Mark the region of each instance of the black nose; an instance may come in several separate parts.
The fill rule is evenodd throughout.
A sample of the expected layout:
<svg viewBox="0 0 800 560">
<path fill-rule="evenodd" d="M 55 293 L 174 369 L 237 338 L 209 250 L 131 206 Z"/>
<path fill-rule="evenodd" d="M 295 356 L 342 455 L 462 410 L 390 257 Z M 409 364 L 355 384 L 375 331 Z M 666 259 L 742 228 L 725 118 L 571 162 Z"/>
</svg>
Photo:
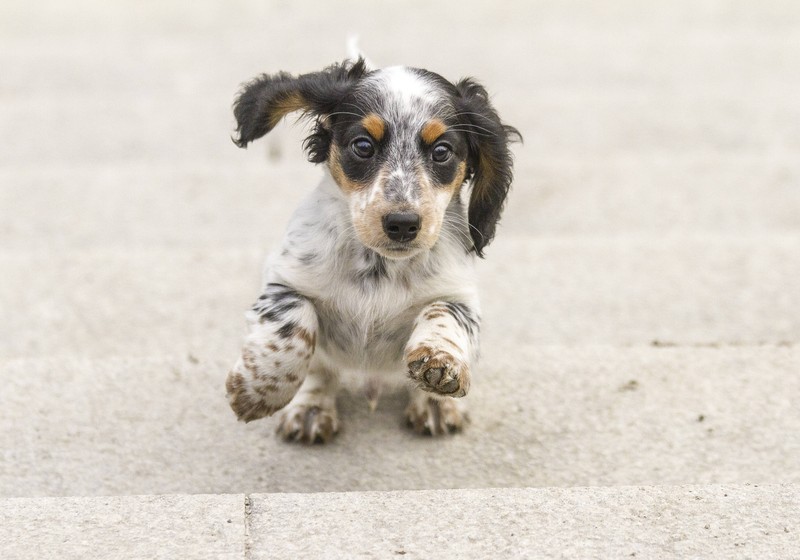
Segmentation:
<svg viewBox="0 0 800 560">
<path fill-rule="evenodd" d="M 420 225 L 420 218 L 418 214 L 414 213 L 394 213 L 383 216 L 383 228 L 390 240 L 401 242 L 412 241 L 417 235 Z"/>
</svg>

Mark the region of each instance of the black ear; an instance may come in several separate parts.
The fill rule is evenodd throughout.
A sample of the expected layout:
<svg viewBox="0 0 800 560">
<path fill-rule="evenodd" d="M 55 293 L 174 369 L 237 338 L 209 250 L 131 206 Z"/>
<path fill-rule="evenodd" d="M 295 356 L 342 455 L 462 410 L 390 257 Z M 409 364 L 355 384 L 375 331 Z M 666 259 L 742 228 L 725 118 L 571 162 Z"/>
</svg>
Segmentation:
<svg viewBox="0 0 800 560">
<path fill-rule="evenodd" d="M 243 85 L 234 102 L 233 110 L 237 123 L 237 137 L 232 139 L 240 147 L 246 147 L 248 143 L 263 136 L 273 129 L 284 116 L 295 111 L 301 111 L 305 114 L 318 117 L 327 113 L 331 113 L 356 81 L 367 72 L 363 58 L 354 63 L 348 61 L 330 66 L 323 71 L 294 76 L 284 72 L 271 75 L 264 74 Z"/>
<path fill-rule="evenodd" d="M 513 178 L 513 159 L 509 149 L 509 144 L 514 141 L 521 141 L 522 137 L 516 129 L 502 123 L 497 113 L 490 103 L 485 88 L 468 77 L 455 84 L 460 96 L 455 100 L 460 127 L 466 130 L 468 146 L 468 162 L 472 175 L 472 187 L 468 211 L 468 220 L 475 251 L 478 256 L 483 256 L 483 248 L 491 242 Z"/>
</svg>

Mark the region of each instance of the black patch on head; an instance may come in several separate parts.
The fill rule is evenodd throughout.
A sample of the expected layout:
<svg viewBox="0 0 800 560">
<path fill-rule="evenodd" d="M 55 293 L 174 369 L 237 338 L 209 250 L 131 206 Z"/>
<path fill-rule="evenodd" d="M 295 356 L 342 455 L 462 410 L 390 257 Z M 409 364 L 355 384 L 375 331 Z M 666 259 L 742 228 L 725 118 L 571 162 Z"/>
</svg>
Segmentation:
<svg viewBox="0 0 800 560">
<path fill-rule="evenodd" d="M 340 147 L 339 162 L 342 170 L 349 179 L 355 182 L 365 182 L 374 176 L 385 162 L 385 153 L 382 147 L 386 145 L 390 137 L 388 131 L 379 142 L 373 139 L 362 125 L 360 114 L 367 115 L 366 108 L 359 105 L 356 98 L 352 96 L 352 102 L 346 101 L 342 105 L 342 110 L 348 110 L 345 114 L 337 115 L 333 118 L 331 127 L 332 135 L 331 139 Z M 375 152 L 372 157 L 365 159 L 358 156 L 352 149 L 352 141 L 363 138 L 369 140 L 375 145 Z"/>
<path fill-rule="evenodd" d="M 472 189 L 468 212 L 468 219 L 475 252 L 483 257 L 483 248 L 492 241 L 513 177 L 513 159 L 509 149 L 509 143 L 522 140 L 520 133 L 513 127 L 503 124 L 489 100 L 488 94 L 485 88 L 471 78 L 466 78 L 454 85 L 458 95 L 453 99 L 457 112 L 458 128 L 463 129 L 468 149 L 468 163 L 472 179 Z"/>
<path fill-rule="evenodd" d="M 428 147 L 420 138 L 420 144 L 426 156 L 426 164 L 433 179 L 440 185 L 448 185 L 454 181 L 460 162 L 468 159 L 468 150 L 465 137 L 465 133 L 456 131 L 460 128 L 457 122 L 453 122 L 452 118 L 450 123 L 446 123 L 448 127 L 454 127 L 455 130 L 449 130 L 444 133 Z M 432 156 L 433 149 L 440 143 L 446 144 L 451 148 L 453 153 L 447 161 L 441 163 L 433 161 Z"/>
<path fill-rule="evenodd" d="M 359 58 L 354 64 L 348 61 L 328 67 L 323 71 L 295 76 L 282 72 L 270 75 L 264 74 L 243 85 L 234 103 L 233 111 L 237 121 L 237 136 L 234 141 L 238 146 L 243 147 L 266 134 L 289 112 L 298 111 L 315 118 L 314 130 L 304 143 L 311 162 L 321 162 L 327 158 L 330 145 L 331 134 L 325 123 L 325 115 L 333 113 L 355 83 L 368 73 L 363 59 Z"/>
</svg>

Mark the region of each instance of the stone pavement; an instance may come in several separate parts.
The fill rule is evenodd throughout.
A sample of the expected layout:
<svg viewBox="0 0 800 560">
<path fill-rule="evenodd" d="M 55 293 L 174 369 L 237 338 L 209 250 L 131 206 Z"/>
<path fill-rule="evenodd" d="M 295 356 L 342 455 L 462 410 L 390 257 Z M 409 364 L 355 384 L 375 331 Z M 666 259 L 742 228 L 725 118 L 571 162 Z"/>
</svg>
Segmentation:
<svg viewBox="0 0 800 560">
<path fill-rule="evenodd" d="M 486 550 L 508 557 L 786 557 L 800 556 L 796 521 L 800 475 L 800 172 L 800 7 L 788 0 L 747 3 L 719 0 L 657 2 L 395 2 L 374 6 L 356 2 L 193 2 L 191 8 L 174 3 L 5 0 L 0 6 L 0 476 L 0 558 L 90 557 L 105 549 L 108 557 L 315 557 L 362 552 L 369 557 L 485 557 Z M 245 152 L 231 144 L 231 102 L 240 82 L 267 70 L 312 71 L 342 58 L 350 32 L 377 63 L 423 66 L 453 79 L 472 74 L 487 85 L 502 116 L 520 129 L 527 142 L 515 147 L 517 178 L 496 240 L 479 266 L 485 321 L 482 366 L 470 396 L 473 421 L 465 433 L 442 442 L 416 438 L 401 427 L 402 397 L 387 394 L 373 415 L 357 393 L 342 395 L 343 433 L 330 447 L 299 448 L 274 441 L 274 419 L 240 426 L 226 406 L 223 383 L 243 332 L 242 314 L 257 293 L 262 257 L 279 240 L 289 214 L 321 174 L 301 155 L 302 127 L 286 125 Z"/>
<path fill-rule="evenodd" d="M 660 558 L 669 557 L 708 558 L 710 552 L 721 558 L 794 558 L 800 548 L 800 495 L 795 486 L 710 485 L 706 486 L 493 489 L 291 494 L 130 496 L 77 498 L 0 499 L 0 523 L 7 539 L 4 560 L 56 557 L 66 560 L 90 558 L 178 558 L 219 559 L 315 558 L 338 559 L 362 558 L 463 559 L 508 558 Z"/>
</svg>

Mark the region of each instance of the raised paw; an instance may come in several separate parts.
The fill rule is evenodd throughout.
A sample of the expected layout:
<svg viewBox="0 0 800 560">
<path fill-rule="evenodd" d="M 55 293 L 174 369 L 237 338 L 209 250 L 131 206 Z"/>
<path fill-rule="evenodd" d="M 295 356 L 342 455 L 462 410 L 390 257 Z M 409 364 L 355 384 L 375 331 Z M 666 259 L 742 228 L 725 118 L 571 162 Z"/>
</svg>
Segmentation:
<svg viewBox="0 0 800 560">
<path fill-rule="evenodd" d="M 241 357 L 228 375 L 226 383 L 227 398 L 231 407 L 241 421 L 248 422 L 272 415 L 290 402 L 300 387 L 306 375 L 310 353 L 303 354 L 293 350 L 270 345 L 262 346 L 250 343 L 243 348 Z"/>
<path fill-rule="evenodd" d="M 467 364 L 445 351 L 423 345 L 407 351 L 406 358 L 409 377 L 417 383 L 418 388 L 427 391 L 458 398 L 466 395 L 470 385 L 470 376 Z"/>
<path fill-rule="evenodd" d="M 248 422 L 272 415 L 288 403 L 298 388 L 288 384 L 275 382 L 271 380 L 265 382 L 260 379 L 255 379 L 233 369 L 228 375 L 226 383 L 227 398 L 231 407 L 240 421 Z"/>
<path fill-rule="evenodd" d="M 461 431 L 468 420 L 462 401 L 457 401 L 451 398 L 437 399 L 423 395 L 419 397 L 412 397 L 405 413 L 408 425 L 418 434 L 436 436 L 449 434 Z"/>
<path fill-rule="evenodd" d="M 279 423 L 276 432 L 285 441 L 310 444 L 327 443 L 335 436 L 339 428 L 336 409 L 313 404 L 290 404 L 281 414 Z"/>
</svg>

